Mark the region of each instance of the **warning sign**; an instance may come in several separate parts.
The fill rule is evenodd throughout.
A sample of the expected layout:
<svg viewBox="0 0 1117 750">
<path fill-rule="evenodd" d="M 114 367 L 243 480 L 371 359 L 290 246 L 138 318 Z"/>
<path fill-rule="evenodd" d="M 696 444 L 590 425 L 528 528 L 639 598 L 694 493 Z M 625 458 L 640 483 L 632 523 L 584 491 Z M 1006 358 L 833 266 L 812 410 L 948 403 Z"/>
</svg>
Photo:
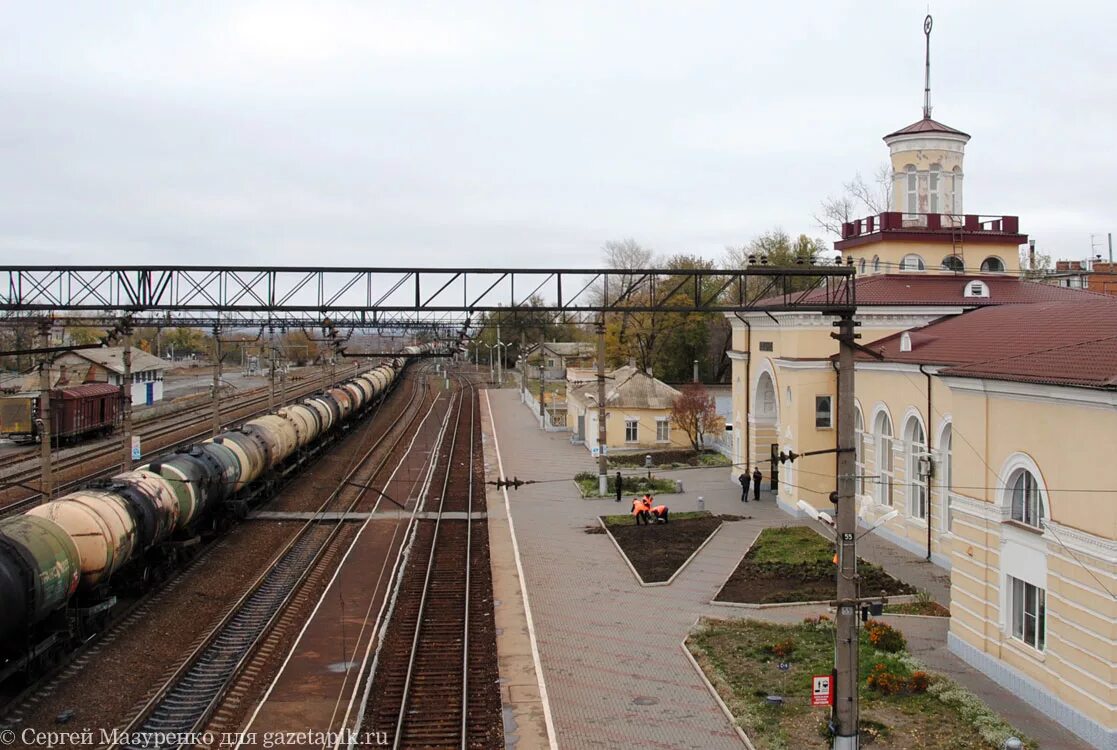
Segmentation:
<svg viewBox="0 0 1117 750">
<path fill-rule="evenodd" d="M 827 706 L 833 704 L 832 680 L 830 675 L 824 675 L 820 676 L 814 676 L 812 682 L 812 693 L 811 706 Z"/>
</svg>

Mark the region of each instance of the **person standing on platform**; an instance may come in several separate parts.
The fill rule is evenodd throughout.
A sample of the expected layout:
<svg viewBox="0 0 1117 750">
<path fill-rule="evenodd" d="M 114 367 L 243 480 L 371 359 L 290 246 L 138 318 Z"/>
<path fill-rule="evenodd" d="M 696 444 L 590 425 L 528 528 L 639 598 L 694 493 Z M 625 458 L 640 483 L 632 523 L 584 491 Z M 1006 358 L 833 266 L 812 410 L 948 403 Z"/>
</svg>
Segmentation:
<svg viewBox="0 0 1117 750">
<path fill-rule="evenodd" d="M 739 476 L 739 481 L 742 489 L 741 502 L 748 502 L 749 489 L 750 483 L 750 476 L 746 468 Z"/>
<path fill-rule="evenodd" d="M 615 478 L 616 488 L 615 487 L 616 495 L 615 502 L 621 502 L 622 496 L 622 474 L 618 471 Z"/>
<path fill-rule="evenodd" d="M 763 479 L 763 476 L 758 467 L 755 467 L 752 477 L 754 488 L 754 500 L 758 502 L 760 501 L 761 484 Z"/>
</svg>

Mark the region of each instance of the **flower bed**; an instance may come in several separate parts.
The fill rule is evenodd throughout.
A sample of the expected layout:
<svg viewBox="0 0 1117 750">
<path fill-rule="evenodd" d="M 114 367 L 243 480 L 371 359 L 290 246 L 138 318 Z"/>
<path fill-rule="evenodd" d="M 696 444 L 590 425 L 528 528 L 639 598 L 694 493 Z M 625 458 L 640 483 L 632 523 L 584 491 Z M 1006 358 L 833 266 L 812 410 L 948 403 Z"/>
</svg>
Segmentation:
<svg viewBox="0 0 1117 750">
<path fill-rule="evenodd" d="M 764 529 L 717 595 L 714 601 L 755 604 L 764 604 L 831 600 L 835 594 L 834 545 L 807 526 L 789 526 Z M 913 588 L 889 575 L 881 568 L 859 559 L 858 564 L 862 595 L 872 596 L 883 592 L 888 595 L 903 595 L 916 593 Z"/>
<path fill-rule="evenodd" d="M 686 642 L 689 649 L 757 750 L 793 750 L 830 747 L 828 725 L 829 708 L 810 706 L 811 677 L 830 673 L 834 663 L 834 630 L 832 622 L 823 616 L 792 625 L 746 620 L 704 620 Z M 902 648 L 893 652 L 876 649 L 870 640 L 868 627 L 860 631 L 861 676 L 859 693 L 862 746 L 890 750 L 1000 750 L 1008 736 L 1022 737 L 977 698 L 944 676 L 928 672 Z M 768 695 L 782 696 L 782 706 L 770 705 Z M 873 627 L 886 634 L 883 622 Z"/>
</svg>

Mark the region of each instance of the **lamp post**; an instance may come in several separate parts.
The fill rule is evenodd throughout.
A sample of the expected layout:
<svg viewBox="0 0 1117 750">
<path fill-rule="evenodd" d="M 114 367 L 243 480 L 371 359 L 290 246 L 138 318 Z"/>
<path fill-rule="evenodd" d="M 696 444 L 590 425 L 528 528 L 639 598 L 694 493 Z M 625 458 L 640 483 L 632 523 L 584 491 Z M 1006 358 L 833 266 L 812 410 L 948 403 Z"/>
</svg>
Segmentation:
<svg viewBox="0 0 1117 750">
<path fill-rule="evenodd" d="M 497 346 L 495 345 L 486 344 L 482 343 L 489 351 L 490 379 L 491 383 L 494 379 L 494 366 L 493 349 Z"/>
<path fill-rule="evenodd" d="M 503 356 L 500 350 L 501 346 L 507 348 L 507 344 L 498 339 L 494 346 L 497 350 L 496 375 L 498 387 L 502 385 L 503 379 L 503 364 L 502 362 Z"/>
</svg>

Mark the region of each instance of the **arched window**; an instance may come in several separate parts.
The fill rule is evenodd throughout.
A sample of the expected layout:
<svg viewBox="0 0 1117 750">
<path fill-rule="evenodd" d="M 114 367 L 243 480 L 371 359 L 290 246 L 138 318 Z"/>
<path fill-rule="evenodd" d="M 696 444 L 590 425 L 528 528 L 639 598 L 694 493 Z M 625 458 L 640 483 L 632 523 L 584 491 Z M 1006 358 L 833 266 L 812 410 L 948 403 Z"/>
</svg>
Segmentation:
<svg viewBox="0 0 1117 750">
<path fill-rule="evenodd" d="M 865 491 L 865 481 L 864 476 L 865 472 L 864 461 L 864 442 L 865 438 L 864 431 L 863 418 L 860 409 L 855 409 L 855 491 L 857 495 L 863 495 Z"/>
<path fill-rule="evenodd" d="M 777 417 L 776 393 L 771 375 L 766 372 L 762 372 L 758 380 L 755 408 L 757 420 L 775 421 Z"/>
<path fill-rule="evenodd" d="M 981 272 L 988 272 L 997 273 L 1004 272 L 1005 268 L 1003 261 L 998 256 L 990 256 L 983 261 L 980 268 Z"/>
<path fill-rule="evenodd" d="M 906 208 L 908 214 L 916 214 L 918 209 L 917 196 L 917 176 L 915 166 L 909 165 L 905 168 L 906 176 Z"/>
<path fill-rule="evenodd" d="M 939 441 L 939 451 L 941 472 L 939 484 L 942 497 L 943 519 L 943 527 L 945 531 L 952 531 L 952 511 L 951 496 L 952 474 L 952 424 L 946 423 Z"/>
<path fill-rule="evenodd" d="M 866 262 L 865 258 L 861 258 L 859 262 L 859 268 L 858 272 L 861 274 L 865 274 L 866 270 Z"/>
<path fill-rule="evenodd" d="M 1041 529 L 1046 516 L 1043 495 L 1036 477 L 1027 468 L 1021 468 L 1014 471 L 1010 476 L 1008 482 L 1009 501 L 1011 505 L 1011 516 L 1012 520 Z"/>
<path fill-rule="evenodd" d="M 966 284 L 964 292 L 964 297 L 975 298 L 986 298 L 990 297 L 988 285 L 979 280 L 972 280 Z"/>
<path fill-rule="evenodd" d="M 955 272 L 964 272 L 965 268 L 963 259 L 956 255 L 950 255 L 943 259 L 941 266 L 943 270 Z"/>
<path fill-rule="evenodd" d="M 875 451 L 878 477 L 877 492 L 877 502 L 883 505 L 892 505 L 892 499 L 893 477 L 894 473 L 893 460 L 892 424 L 887 412 L 881 411 L 876 417 L 874 428 Z"/>
<path fill-rule="evenodd" d="M 880 261 L 879 256 L 873 256 L 873 273 L 879 273 L 880 269 Z"/>
<path fill-rule="evenodd" d="M 922 257 L 916 254 L 908 254 L 903 257 L 900 264 L 900 271 L 921 271 L 925 270 L 925 265 Z"/>
<path fill-rule="evenodd" d="M 960 167 L 955 166 L 952 171 L 953 177 L 953 183 L 952 192 L 953 196 L 952 205 L 952 214 L 963 214 L 963 176 Z"/>
<path fill-rule="evenodd" d="M 927 515 L 927 500 L 928 491 L 926 475 L 922 469 L 926 460 L 926 441 L 925 432 L 922 425 L 917 417 L 913 416 L 908 421 L 905 429 L 906 459 L 906 468 L 905 472 L 908 488 L 909 511 L 912 517 L 926 520 Z"/>
<path fill-rule="evenodd" d="M 929 181 L 929 213 L 940 213 L 942 210 L 942 203 L 940 199 L 940 192 L 942 183 L 941 178 L 941 164 L 933 164 L 930 166 Z"/>
</svg>

